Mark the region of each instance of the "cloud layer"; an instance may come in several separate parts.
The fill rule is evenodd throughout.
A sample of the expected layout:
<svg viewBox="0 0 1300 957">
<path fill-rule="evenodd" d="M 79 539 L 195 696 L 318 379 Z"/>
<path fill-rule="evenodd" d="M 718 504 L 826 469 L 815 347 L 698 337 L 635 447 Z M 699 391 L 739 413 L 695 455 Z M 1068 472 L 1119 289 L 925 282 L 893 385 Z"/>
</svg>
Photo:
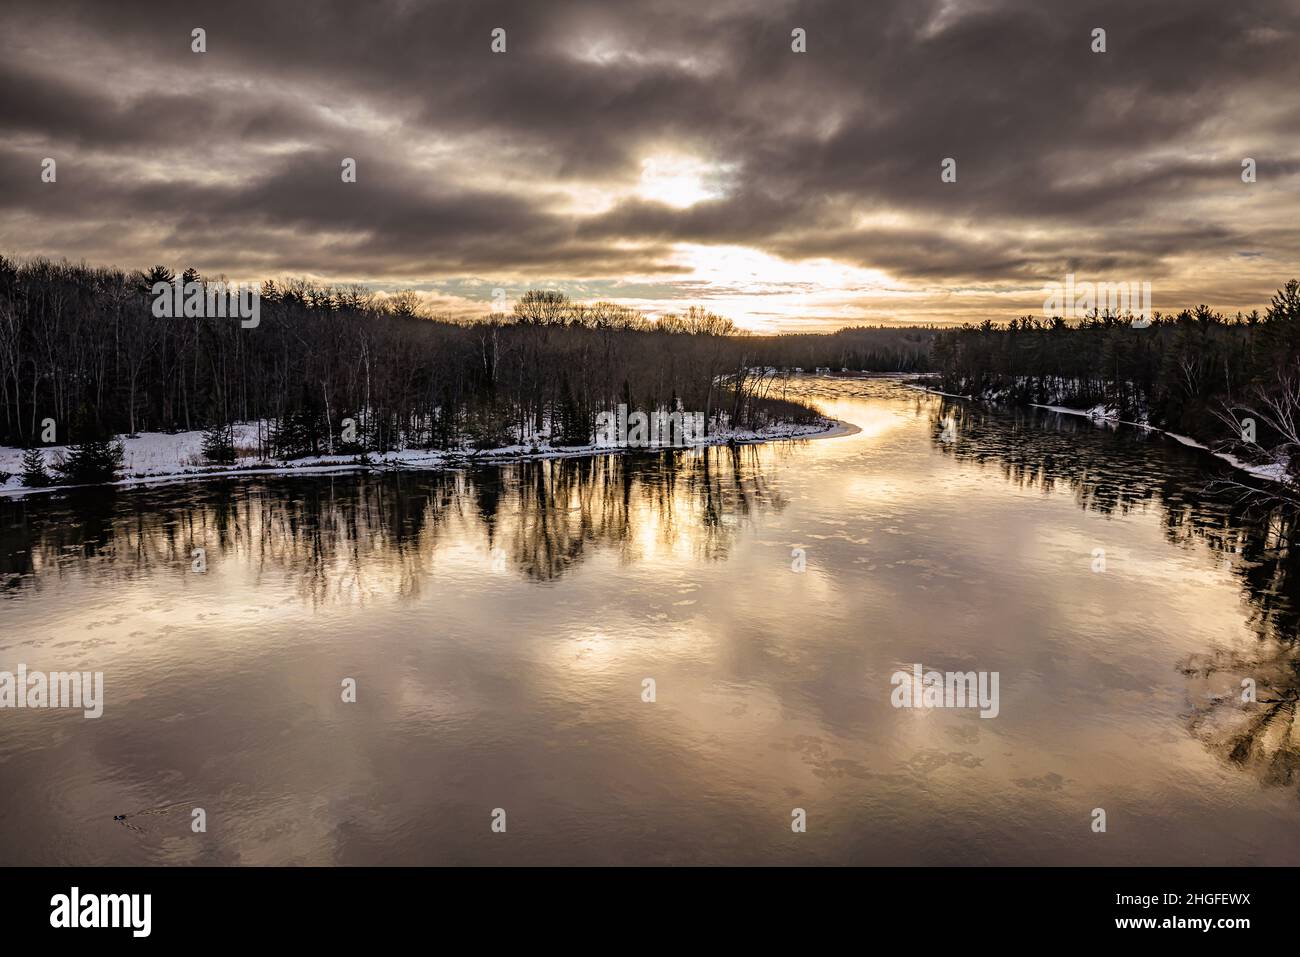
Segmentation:
<svg viewBox="0 0 1300 957">
<path fill-rule="evenodd" d="M 1157 309 L 1204 301 L 1227 309 L 1252 308 L 1300 268 L 1300 160 L 1297 156 L 1300 8 L 1288 0 L 1181 0 L 1177 3 L 910 0 L 797 2 L 411 2 L 35 3 L 7 0 L 0 24 L 0 250 L 138 267 L 158 261 L 242 279 L 291 274 L 430 290 L 457 311 L 485 310 L 493 289 L 545 284 L 661 309 L 700 300 L 758 328 L 814 328 L 861 321 L 1003 318 L 1041 308 L 1041 287 L 1072 272 L 1090 280 L 1152 281 Z M 42 158 L 57 160 L 57 183 L 41 182 Z M 357 160 L 357 183 L 341 182 L 342 158 Z M 1257 161 L 1258 182 L 1242 183 L 1242 158 Z M 941 182 L 940 162 L 957 160 L 957 183 Z M 191 52 L 193 28 L 206 29 L 207 53 Z M 791 52 L 793 28 L 806 30 L 807 53 Z M 491 52 L 491 31 L 505 28 L 507 52 Z M 1106 29 L 1106 53 L 1091 52 L 1093 28 Z"/>
</svg>

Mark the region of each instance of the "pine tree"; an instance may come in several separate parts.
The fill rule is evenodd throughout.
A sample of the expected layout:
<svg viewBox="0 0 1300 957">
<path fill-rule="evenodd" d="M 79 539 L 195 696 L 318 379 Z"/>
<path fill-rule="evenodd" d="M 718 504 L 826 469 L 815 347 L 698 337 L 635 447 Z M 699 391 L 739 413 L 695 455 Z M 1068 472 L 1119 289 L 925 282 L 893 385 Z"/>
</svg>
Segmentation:
<svg viewBox="0 0 1300 957">
<path fill-rule="evenodd" d="M 50 485 L 52 480 L 50 475 L 45 466 L 43 451 L 39 448 L 34 447 L 26 450 L 22 457 L 22 480 L 24 485 L 28 487 L 44 487 Z"/>
<path fill-rule="evenodd" d="M 63 479 L 73 484 L 89 484 L 115 481 L 123 466 L 124 450 L 120 442 L 108 440 L 95 440 L 70 447 L 62 460 L 55 463 L 54 467 Z"/>
<path fill-rule="evenodd" d="M 236 460 L 232 426 L 224 423 L 215 423 L 204 431 L 202 441 L 202 451 L 205 458 L 210 462 L 216 464 L 233 464 Z"/>
<path fill-rule="evenodd" d="M 567 374 L 563 374 L 560 399 L 556 411 L 553 433 L 552 445 L 564 447 L 576 447 L 590 444 L 592 437 L 587 418 L 574 398 Z"/>
</svg>

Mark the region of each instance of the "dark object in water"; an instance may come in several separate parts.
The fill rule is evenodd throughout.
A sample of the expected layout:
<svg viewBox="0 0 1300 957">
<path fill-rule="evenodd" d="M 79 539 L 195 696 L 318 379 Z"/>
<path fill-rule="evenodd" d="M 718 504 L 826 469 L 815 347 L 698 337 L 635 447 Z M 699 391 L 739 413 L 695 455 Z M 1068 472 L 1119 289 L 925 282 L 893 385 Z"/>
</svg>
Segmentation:
<svg viewBox="0 0 1300 957">
<path fill-rule="evenodd" d="M 191 802 L 176 802 L 171 804 L 162 805 L 157 807 L 144 809 L 130 814 L 124 814 L 114 815 L 113 820 L 134 831 L 145 833 L 146 829 L 127 822 L 128 817 L 164 815 L 179 807 L 185 806 Z"/>
</svg>

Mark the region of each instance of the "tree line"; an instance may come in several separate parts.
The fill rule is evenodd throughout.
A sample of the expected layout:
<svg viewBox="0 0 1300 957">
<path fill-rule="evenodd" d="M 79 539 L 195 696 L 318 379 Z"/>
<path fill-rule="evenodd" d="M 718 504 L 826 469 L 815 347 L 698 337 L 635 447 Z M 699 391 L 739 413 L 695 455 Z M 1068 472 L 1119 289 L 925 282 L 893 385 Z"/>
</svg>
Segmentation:
<svg viewBox="0 0 1300 957">
<path fill-rule="evenodd" d="M 1292 279 L 1276 292 L 1266 310 L 1228 317 L 1203 305 L 1169 314 L 1156 312 L 1146 319 L 1095 312 L 1074 325 L 1061 318 L 1023 317 L 1004 326 L 988 322 L 939 332 L 934 339 L 932 357 L 944 391 L 957 394 L 1081 408 L 1103 406 L 1123 420 L 1140 421 L 1226 448 L 1300 462 L 1300 334 L 1300 283 Z"/>
<path fill-rule="evenodd" d="M 159 318 L 151 312 L 156 284 L 176 281 L 174 271 L 162 266 L 134 272 L 38 259 L 18 262 L 0 258 L 0 445 L 25 446 L 101 442 L 123 433 L 208 430 L 213 459 L 228 458 L 231 422 L 269 422 L 257 453 L 282 458 L 328 453 L 355 454 L 399 448 L 486 448 L 539 442 L 573 446 L 590 444 L 597 414 L 623 403 L 631 409 L 703 412 L 710 432 L 719 427 L 758 429 L 774 422 L 815 422 L 815 410 L 777 396 L 774 371 L 761 367 L 768 344 L 739 332 L 731 321 L 697 306 L 655 321 L 619 303 L 576 303 L 560 293 L 536 289 L 520 297 L 511 312 L 468 323 L 424 315 L 414 292 L 385 297 L 361 286 L 331 287 L 298 280 L 262 283 L 257 328 L 244 328 L 237 319 L 198 316 Z M 194 270 L 186 270 L 180 281 L 205 283 Z"/>
<path fill-rule="evenodd" d="M 697 305 L 656 319 L 616 302 L 581 303 L 553 290 L 530 290 L 506 312 L 470 322 L 425 314 L 415 292 L 386 296 L 361 286 L 326 286 L 302 280 L 265 281 L 260 288 L 260 319 L 253 329 L 232 318 L 154 316 L 155 286 L 178 280 L 167 266 L 132 272 L 42 259 L 0 261 L 0 445 L 24 446 L 101 444 L 62 463 L 76 476 L 104 467 L 106 441 L 120 434 L 206 430 L 204 449 L 213 462 L 234 461 L 233 422 L 266 422 L 253 453 L 274 458 L 379 452 L 408 447 L 438 449 L 591 444 L 598 414 L 624 404 L 631 410 L 703 412 L 708 431 L 817 420 L 815 409 L 786 399 L 778 383 L 790 369 L 938 373 L 945 392 L 1078 407 L 1105 406 L 1119 416 L 1209 440 L 1287 455 L 1300 452 L 1300 284 L 1293 280 L 1277 291 L 1265 312 L 1227 317 L 1204 306 L 1143 320 L 1095 312 L 1079 323 L 1029 317 L 965 327 L 854 327 L 827 334 L 747 335 L 728 319 Z M 203 284 L 206 278 L 187 269 L 178 281 Z"/>
</svg>

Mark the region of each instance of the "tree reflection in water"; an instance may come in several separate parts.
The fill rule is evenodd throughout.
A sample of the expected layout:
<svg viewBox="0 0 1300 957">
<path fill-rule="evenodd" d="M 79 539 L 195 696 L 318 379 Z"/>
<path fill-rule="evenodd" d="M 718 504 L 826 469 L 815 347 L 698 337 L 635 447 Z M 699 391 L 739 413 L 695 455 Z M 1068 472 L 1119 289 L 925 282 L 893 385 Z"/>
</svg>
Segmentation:
<svg viewBox="0 0 1300 957">
<path fill-rule="evenodd" d="M 380 589 L 413 598 L 442 572 L 453 551 L 478 557 L 504 553 L 507 568 L 534 581 L 556 581 L 594 549 L 612 549 L 631 562 L 650 541 L 665 549 L 688 547 L 693 555 L 712 561 L 726 559 L 740 529 L 763 510 L 782 510 L 786 502 L 766 476 L 758 445 L 666 451 L 651 455 L 574 457 L 443 472 L 399 472 L 306 477 L 252 477 L 120 490 L 106 488 L 53 500 L 38 498 L 0 501 L 0 579 L 6 589 L 50 587 L 78 563 L 99 562 L 98 573 L 128 580 L 159 574 L 188 574 L 194 548 L 205 548 L 209 563 L 228 555 L 253 568 L 257 577 L 277 575 L 292 579 L 301 598 L 314 606 L 341 600 L 363 604 Z"/>
<path fill-rule="evenodd" d="M 1209 471 L 1203 487 L 1188 487 L 1186 469 L 1168 469 L 1163 458 L 1147 454 L 1150 443 L 1171 441 L 1158 433 L 1133 427 L 1115 427 L 1106 442 L 1077 441 L 1082 430 L 1096 434 L 1100 426 L 1079 417 L 1024 408 L 995 408 L 947 399 L 932 406 L 917 400 L 916 414 L 928 414 L 934 447 L 965 461 L 997 467 L 1009 483 L 1050 492 L 1063 485 L 1070 489 L 1080 507 L 1104 514 L 1128 514 L 1132 509 L 1159 508 L 1167 540 L 1185 548 L 1199 543 L 1228 565 L 1240 583 L 1249 608 L 1249 625 L 1258 639 L 1254 647 L 1242 650 L 1221 649 L 1192 657 L 1179 666 L 1190 682 L 1188 729 L 1218 755 L 1270 785 L 1300 784 L 1300 732 L 1295 721 L 1300 692 L 1300 606 L 1296 514 L 1265 493 L 1253 499 L 1207 479 L 1219 469 L 1198 450 L 1181 453 Z M 1255 701 L 1242 701 L 1242 680 L 1255 681 Z M 944 440 L 947 423 L 956 425 Z"/>
</svg>

